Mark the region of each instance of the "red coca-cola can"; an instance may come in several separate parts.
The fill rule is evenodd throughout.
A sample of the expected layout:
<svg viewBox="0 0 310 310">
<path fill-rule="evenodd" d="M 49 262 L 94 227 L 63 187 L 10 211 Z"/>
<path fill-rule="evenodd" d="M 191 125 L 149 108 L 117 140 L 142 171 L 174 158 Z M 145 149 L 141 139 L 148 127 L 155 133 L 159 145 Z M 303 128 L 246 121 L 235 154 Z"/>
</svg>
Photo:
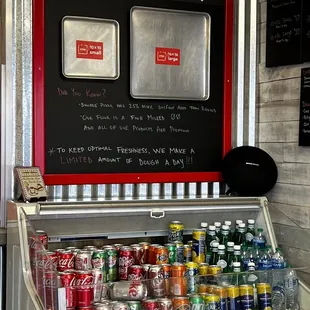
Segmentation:
<svg viewBox="0 0 310 310">
<path fill-rule="evenodd" d="M 155 299 L 147 299 L 149 300 L 144 300 L 142 304 L 144 310 L 159 310 L 159 304 L 157 300 Z"/>
<path fill-rule="evenodd" d="M 60 277 L 60 281 L 61 285 L 62 286 L 66 288 L 66 307 L 69 308 L 73 308 L 77 306 L 77 300 L 75 284 L 76 280 L 76 275 L 74 271 L 64 271 L 66 272 L 61 272 L 59 273 Z"/>
<path fill-rule="evenodd" d="M 46 232 L 42 230 L 36 230 L 36 233 L 38 236 L 45 249 L 48 249 L 48 236 Z"/>
<path fill-rule="evenodd" d="M 140 242 L 139 245 L 141 245 L 143 248 L 143 255 L 141 259 L 141 264 L 147 264 L 149 260 L 149 251 L 150 243 L 146 242 Z"/>
<path fill-rule="evenodd" d="M 32 266 L 36 269 L 39 274 L 40 270 L 41 272 L 46 271 L 46 272 L 55 270 L 55 267 L 57 267 L 57 263 L 58 259 L 57 255 L 53 252 L 47 252 L 44 250 L 37 252 L 36 256 L 32 261 Z"/>
<path fill-rule="evenodd" d="M 80 307 L 85 307 L 90 306 L 93 304 L 94 296 L 94 289 L 91 285 L 93 284 L 93 276 L 92 271 L 77 271 L 76 274 L 77 297 L 77 306 Z"/>
<path fill-rule="evenodd" d="M 66 250 L 64 249 L 60 248 L 62 249 L 58 248 L 60 249 L 55 249 L 54 251 L 58 257 L 59 255 L 60 252 Z"/>
<path fill-rule="evenodd" d="M 75 269 L 78 270 L 90 270 L 92 266 L 91 261 L 92 253 L 89 251 L 83 251 L 85 250 L 81 251 L 75 255 Z"/>
<path fill-rule="evenodd" d="M 74 269 L 75 257 L 73 253 L 69 250 L 59 251 L 59 257 L 57 269 L 58 271 L 62 271 Z"/>
<path fill-rule="evenodd" d="M 58 255 L 54 252 L 50 251 L 51 252 L 47 252 L 47 254 L 52 263 L 53 266 L 53 270 L 56 270 L 58 265 L 58 259 L 59 259 Z"/>
<path fill-rule="evenodd" d="M 134 244 L 130 246 L 133 250 L 134 260 L 134 264 L 136 265 L 140 265 L 144 262 L 142 260 L 144 252 L 142 245 L 138 244 Z"/>
<path fill-rule="evenodd" d="M 127 246 L 124 246 L 120 248 L 119 257 L 119 276 L 120 280 L 127 280 L 128 278 L 128 268 L 133 265 L 134 261 L 133 250 L 131 247 Z"/>
<path fill-rule="evenodd" d="M 41 284 L 38 288 L 38 293 L 45 307 L 45 309 L 49 309 L 53 310 L 57 309 L 57 276 L 56 272 L 51 271 L 53 272 L 44 272 L 41 280 Z"/>
<path fill-rule="evenodd" d="M 128 268 L 128 279 L 129 281 L 138 280 L 143 280 L 144 278 L 144 271 L 142 266 L 138 265 L 133 265 Z"/>
<path fill-rule="evenodd" d="M 32 236 L 30 236 L 28 240 L 29 249 L 30 259 L 31 260 L 35 259 L 38 253 L 39 252 L 43 250 L 41 242 L 38 236 L 34 235 Z"/>
</svg>

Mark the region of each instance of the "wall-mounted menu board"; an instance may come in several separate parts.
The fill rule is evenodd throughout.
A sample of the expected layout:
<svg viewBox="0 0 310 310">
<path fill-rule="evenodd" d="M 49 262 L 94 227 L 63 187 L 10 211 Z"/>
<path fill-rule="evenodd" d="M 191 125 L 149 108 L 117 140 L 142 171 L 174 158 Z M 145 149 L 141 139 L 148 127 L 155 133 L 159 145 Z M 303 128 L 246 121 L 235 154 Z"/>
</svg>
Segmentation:
<svg viewBox="0 0 310 310">
<path fill-rule="evenodd" d="M 41 168 L 46 184 L 79 184 L 169 182 L 220 181 L 221 160 L 231 146 L 231 104 L 233 0 L 222 1 L 206 0 L 202 4 L 195 1 L 149 0 L 116 0 L 112 1 L 86 0 L 64 1 L 60 4 L 52 0 L 34 0 L 33 23 L 34 21 L 33 36 L 34 132 L 34 164 Z M 207 12 L 211 17 L 211 45 L 210 96 L 207 101 L 193 101 L 133 99 L 130 94 L 130 11 L 133 6 L 153 7 L 178 10 Z M 76 16 L 100 18 L 116 20 L 120 26 L 120 78 L 114 81 L 65 78 L 62 74 L 61 33 L 61 22 L 64 16 Z M 194 47 L 198 45 L 193 34 L 191 43 Z"/>
<path fill-rule="evenodd" d="M 310 146 L 310 68 L 306 68 L 301 70 L 301 86 L 300 109 L 299 132 L 299 145 L 302 146 Z"/>
<path fill-rule="evenodd" d="M 302 10 L 302 19 L 303 17 L 302 32 L 303 35 L 302 40 L 302 53 L 301 58 L 302 56 L 302 62 L 306 62 L 310 61 L 310 1 L 303 1 Z"/>
<path fill-rule="evenodd" d="M 267 0 L 267 31 L 266 44 L 266 66 L 268 67 L 292 64 L 296 64 L 301 62 L 302 34 L 302 0 Z"/>
</svg>

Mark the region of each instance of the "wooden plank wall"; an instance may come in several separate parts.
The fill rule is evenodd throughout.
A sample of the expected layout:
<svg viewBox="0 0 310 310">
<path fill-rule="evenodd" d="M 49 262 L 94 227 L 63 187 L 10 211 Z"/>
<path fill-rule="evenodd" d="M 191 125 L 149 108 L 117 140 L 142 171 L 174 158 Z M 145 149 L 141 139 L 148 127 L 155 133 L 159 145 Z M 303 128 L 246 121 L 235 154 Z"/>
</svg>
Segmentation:
<svg viewBox="0 0 310 310">
<path fill-rule="evenodd" d="M 270 154 L 277 163 L 279 174 L 277 185 L 268 195 L 272 219 L 279 244 L 293 266 L 301 266 L 310 265 L 310 147 L 298 147 L 298 138 L 299 110 L 301 68 L 310 67 L 310 63 L 298 65 L 269 68 L 265 68 L 266 40 L 266 22 L 267 4 L 266 0 L 258 0 L 259 4 L 258 31 L 258 76 L 257 99 L 257 128 L 258 146 Z M 310 271 L 300 276 L 310 285 Z"/>
</svg>

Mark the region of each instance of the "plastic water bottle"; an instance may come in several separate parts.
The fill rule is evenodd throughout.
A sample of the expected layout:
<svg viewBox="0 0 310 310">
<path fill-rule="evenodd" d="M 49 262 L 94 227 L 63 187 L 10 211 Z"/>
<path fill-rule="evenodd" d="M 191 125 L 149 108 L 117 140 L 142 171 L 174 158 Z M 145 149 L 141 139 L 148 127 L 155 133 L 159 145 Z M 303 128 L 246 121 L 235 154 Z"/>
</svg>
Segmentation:
<svg viewBox="0 0 310 310">
<path fill-rule="evenodd" d="M 258 228 L 258 233 L 253 239 L 253 246 L 258 246 L 260 248 L 264 248 L 266 244 L 266 239 L 263 233 L 263 229 L 262 228 Z"/>
<path fill-rule="evenodd" d="M 284 279 L 284 270 L 274 270 L 272 273 L 272 309 L 275 310 L 286 310 L 285 303 Z"/>
<path fill-rule="evenodd" d="M 285 267 L 285 260 L 283 256 L 282 252 L 280 248 L 276 248 L 276 251 L 272 257 L 272 268 L 275 269 L 284 269 Z"/>
<path fill-rule="evenodd" d="M 254 270 L 255 272 L 256 261 L 255 252 L 253 248 L 252 247 L 248 247 L 246 254 L 246 255 L 243 260 L 243 266 L 245 271 L 250 271 L 249 268 L 249 264 L 250 262 L 254 264 Z M 251 271 L 253 271 L 252 269 Z"/>
<path fill-rule="evenodd" d="M 299 310 L 300 308 L 298 300 L 299 286 L 299 284 L 297 276 L 295 271 L 293 270 L 288 270 L 284 278 L 284 285 L 285 299 L 286 309 L 289 310 Z"/>
<path fill-rule="evenodd" d="M 262 252 L 258 261 L 258 270 L 271 270 L 273 266 L 272 265 L 272 261 L 271 248 L 272 247 L 268 246 L 266 248 L 262 250 Z"/>
</svg>

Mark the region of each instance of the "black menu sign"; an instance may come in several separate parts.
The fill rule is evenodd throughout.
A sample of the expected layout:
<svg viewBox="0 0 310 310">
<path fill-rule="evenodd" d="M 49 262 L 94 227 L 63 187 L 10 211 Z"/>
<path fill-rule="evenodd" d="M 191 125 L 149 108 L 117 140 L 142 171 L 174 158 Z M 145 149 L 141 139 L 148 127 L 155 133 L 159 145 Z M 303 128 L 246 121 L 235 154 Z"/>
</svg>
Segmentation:
<svg viewBox="0 0 310 310">
<path fill-rule="evenodd" d="M 302 18 L 303 16 L 303 28 L 302 26 L 303 32 L 302 53 L 302 62 L 305 62 L 310 61 L 310 1 L 308 0 L 304 0 L 303 3 L 302 7 L 303 11 Z"/>
<path fill-rule="evenodd" d="M 268 0 L 267 5 L 267 32 L 266 63 L 267 67 L 277 66 L 300 63 L 301 59 L 302 24 L 302 0 Z"/>
<path fill-rule="evenodd" d="M 306 69 L 302 69 L 301 78 L 301 88 L 300 109 L 300 113 L 299 134 L 299 145 L 302 146 L 310 146 L 310 68 L 304 68 Z"/>
</svg>

